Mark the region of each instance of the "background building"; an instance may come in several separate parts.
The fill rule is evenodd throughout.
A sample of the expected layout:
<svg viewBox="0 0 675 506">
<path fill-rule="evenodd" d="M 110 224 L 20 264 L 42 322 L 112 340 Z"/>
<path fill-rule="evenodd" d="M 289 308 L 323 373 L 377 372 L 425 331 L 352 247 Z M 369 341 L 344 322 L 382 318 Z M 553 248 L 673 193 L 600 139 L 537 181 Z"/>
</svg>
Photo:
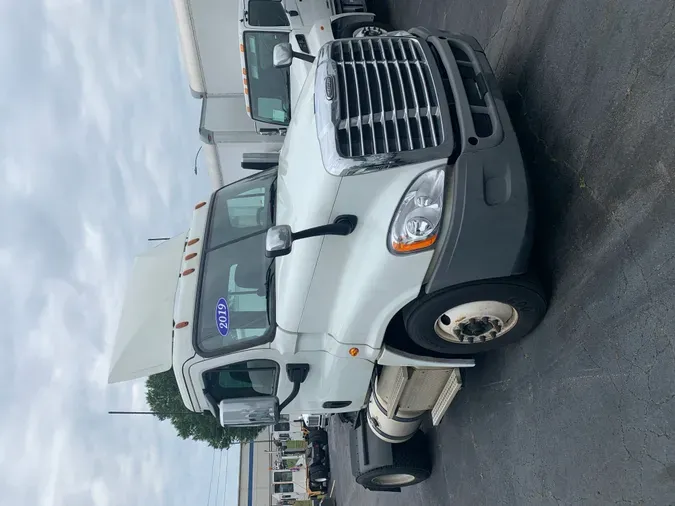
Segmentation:
<svg viewBox="0 0 675 506">
<path fill-rule="evenodd" d="M 256 439 L 255 443 L 241 445 L 239 480 L 239 497 L 238 506 L 272 506 L 271 487 L 271 471 L 274 445 L 270 442 L 271 434 L 269 429 L 265 429 Z"/>
</svg>

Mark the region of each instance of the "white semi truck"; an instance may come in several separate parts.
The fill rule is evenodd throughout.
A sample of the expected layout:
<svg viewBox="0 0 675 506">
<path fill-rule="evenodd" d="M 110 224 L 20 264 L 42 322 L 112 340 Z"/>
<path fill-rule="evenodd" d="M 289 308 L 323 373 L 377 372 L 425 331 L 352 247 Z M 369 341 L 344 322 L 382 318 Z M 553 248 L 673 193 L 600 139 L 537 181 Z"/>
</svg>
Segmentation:
<svg viewBox="0 0 675 506">
<path fill-rule="evenodd" d="M 109 380 L 114 383 L 173 369 L 184 404 L 192 411 L 210 413 L 224 425 L 274 425 L 281 415 L 359 413 L 351 436 L 352 469 L 357 482 L 372 490 L 394 490 L 423 481 L 430 475 L 430 458 L 418 429 L 424 417 L 438 425 L 461 386 L 461 368 L 474 366 L 473 355 L 515 342 L 533 331 L 547 310 L 547 298 L 535 277 L 528 272 L 533 229 L 529 190 L 518 143 L 493 72 L 479 43 L 471 37 L 417 28 L 405 35 L 342 39 L 327 42 L 310 65 L 308 79 L 299 96 L 280 156 L 256 174 L 220 189 L 195 206 L 189 230 L 137 258 L 123 310 Z M 293 56 L 286 46 L 279 46 L 277 64 Z"/>
<path fill-rule="evenodd" d="M 299 60 L 290 70 L 275 68 L 273 64 L 273 48 L 277 43 L 290 42 L 300 53 L 315 56 L 319 48 L 336 35 L 353 34 L 360 36 L 382 32 L 382 25 L 375 22 L 374 14 L 366 12 L 366 0 L 174 0 L 181 49 L 191 92 L 196 98 L 231 96 L 235 93 L 242 93 L 242 106 L 253 120 L 258 131 L 263 135 L 282 135 L 290 121 L 292 107 L 306 78 L 309 66 Z M 233 66 L 234 61 L 240 61 L 241 65 Z"/>
</svg>

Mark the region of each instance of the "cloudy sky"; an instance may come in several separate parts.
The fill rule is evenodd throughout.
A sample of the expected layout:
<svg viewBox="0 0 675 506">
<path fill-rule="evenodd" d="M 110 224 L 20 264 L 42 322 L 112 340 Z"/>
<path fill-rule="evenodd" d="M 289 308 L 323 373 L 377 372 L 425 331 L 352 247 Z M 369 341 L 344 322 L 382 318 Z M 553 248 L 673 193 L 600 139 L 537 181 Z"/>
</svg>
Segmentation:
<svg viewBox="0 0 675 506">
<path fill-rule="evenodd" d="M 169 0 L 0 0 L 0 216 L 3 232 L 0 239 L 0 315 L 3 352 L 0 358 L 0 504 L 8 506 L 59 505 L 206 505 L 210 474 L 220 460 L 210 449 L 175 438 L 172 428 L 149 417 L 107 417 L 107 409 L 144 408 L 144 384 L 105 385 L 113 337 L 133 256 L 147 247 L 146 237 L 175 234 L 187 228 L 190 207 L 210 191 L 206 173 L 194 176 L 191 165 L 199 144 L 196 132 L 200 104 L 190 96 L 179 59 L 173 11 Z M 226 487 L 233 495 L 237 487 L 222 478 L 216 498 L 217 477 L 212 484 L 210 505 L 223 504 Z M 237 469 L 237 456 L 233 454 L 229 466 L 223 454 L 221 472 Z"/>
</svg>

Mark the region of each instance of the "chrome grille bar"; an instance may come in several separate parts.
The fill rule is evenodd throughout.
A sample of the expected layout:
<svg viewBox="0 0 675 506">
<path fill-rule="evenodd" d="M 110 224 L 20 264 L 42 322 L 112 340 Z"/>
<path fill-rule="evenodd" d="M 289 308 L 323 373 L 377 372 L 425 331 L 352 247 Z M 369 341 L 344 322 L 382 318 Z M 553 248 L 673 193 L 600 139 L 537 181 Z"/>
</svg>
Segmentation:
<svg viewBox="0 0 675 506">
<path fill-rule="evenodd" d="M 336 120 L 337 148 L 341 157 L 355 157 L 415 150 L 439 146 L 443 141 L 443 133 L 441 111 L 426 55 L 418 41 L 412 37 L 379 37 L 334 41 L 330 54 L 336 65 L 339 108 L 339 116 Z"/>
</svg>

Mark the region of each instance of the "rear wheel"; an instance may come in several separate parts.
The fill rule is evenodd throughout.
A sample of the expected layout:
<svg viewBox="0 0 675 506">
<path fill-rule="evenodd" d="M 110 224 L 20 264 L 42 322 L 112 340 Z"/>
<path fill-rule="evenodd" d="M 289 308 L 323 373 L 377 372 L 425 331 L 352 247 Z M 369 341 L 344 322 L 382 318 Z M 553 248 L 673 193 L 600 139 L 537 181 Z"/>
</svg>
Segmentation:
<svg viewBox="0 0 675 506">
<path fill-rule="evenodd" d="M 411 439 L 404 443 L 400 443 L 392 445 L 393 459 L 393 464 L 370 470 L 356 477 L 357 483 L 369 489 L 394 489 L 414 485 L 426 480 L 431 474 L 431 462 L 424 434 L 418 431 Z"/>
<path fill-rule="evenodd" d="M 319 429 L 310 431 L 307 439 L 310 444 L 314 443 L 318 443 L 323 445 L 328 443 L 328 435 L 326 431 Z"/>
<path fill-rule="evenodd" d="M 533 276 L 516 276 L 507 278 L 488 280 L 452 287 L 421 297 L 409 305 L 403 312 L 404 327 L 411 340 L 427 350 L 445 354 L 475 354 L 501 347 L 525 337 L 539 324 L 547 309 L 547 299 L 539 282 Z"/>
<path fill-rule="evenodd" d="M 351 425 L 353 426 L 358 418 L 359 412 L 346 412 L 344 413 L 339 413 L 338 415 L 339 419 L 342 423 Z"/>
</svg>

